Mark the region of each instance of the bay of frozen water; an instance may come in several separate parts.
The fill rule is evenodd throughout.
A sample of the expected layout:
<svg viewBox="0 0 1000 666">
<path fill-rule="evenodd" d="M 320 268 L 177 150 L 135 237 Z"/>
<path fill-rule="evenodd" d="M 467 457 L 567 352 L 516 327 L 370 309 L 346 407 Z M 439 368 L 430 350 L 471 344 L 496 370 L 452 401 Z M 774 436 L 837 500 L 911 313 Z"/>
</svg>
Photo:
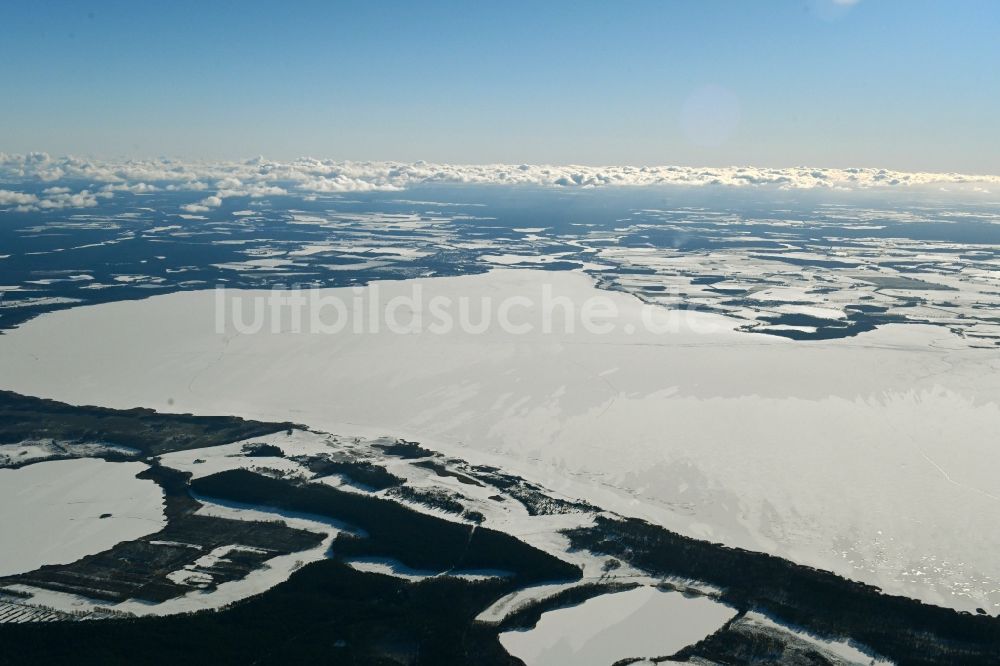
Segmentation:
<svg viewBox="0 0 1000 666">
<path fill-rule="evenodd" d="M 45 565 L 70 563 L 82 557 L 104 551 L 123 541 L 133 540 L 158 531 L 167 523 L 163 514 L 163 492 L 153 481 L 135 478 L 147 466 L 139 462 L 112 463 L 91 457 L 34 463 L 17 469 L 0 469 L 0 575 L 11 575 L 31 571 Z"/>
<path fill-rule="evenodd" d="M 508 631 L 500 635 L 500 642 L 509 653 L 521 659 L 528 666 L 606 666 L 627 658 L 651 658 L 668 656 L 716 631 L 736 614 L 733 609 L 704 597 L 687 598 L 678 592 L 660 590 L 654 587 L 643 586 L 626 591 L 603 595 L 589 599 L 581 604 L 544 613 L 536 626 L 528 630 Z"/>
<path fill-rule="evenodd" d="M 378 283 L 382 303 L 421 285 L 425 304 L 433 298 L 527 297 L 532 303 L 511 310 L 515 320 L 532 320 L 546 288 L 577 306 L 596 296 L 610 299 L 620 313 L 611 333 L 566 332 L 509 334 L 495 326 L 482 333 L 400 335 L 389 331 L 329 335 L 298 333 L 289 327 L 247 335 L 216 331 L 216 295 L 211 291 L 187 292 L 48 313 L 0 337 L 0 387 L 72 403 L 294 421 L 343 435 L 401 436 L 478 463 L 498 465 L 563 493 L 694 536 L 775 554 L 881 586 L 886 591 L 960 609 L 1000 608 L 1000 567 L 993 555 L 1000 547 L 1000 489 L 995 472 L 1000 458 L 994 435 L 1000 431 L 1000 359 L 994 350 L 970 349 L 945 327 L 893 324 L 850 338 L 806 342 L 737 331 L 738 322 L 720 315 L 687 311 L 680 327 L 666 334 L 645 330 L 641 302 L 625 293 L 600 291 L 584 273 L 507 269 L 480 275 Z M 324 290 L 347 303 L 372 296 L 370 288 Z M 267 291 L 238 294 L 267 297 Z"/>
</svg>

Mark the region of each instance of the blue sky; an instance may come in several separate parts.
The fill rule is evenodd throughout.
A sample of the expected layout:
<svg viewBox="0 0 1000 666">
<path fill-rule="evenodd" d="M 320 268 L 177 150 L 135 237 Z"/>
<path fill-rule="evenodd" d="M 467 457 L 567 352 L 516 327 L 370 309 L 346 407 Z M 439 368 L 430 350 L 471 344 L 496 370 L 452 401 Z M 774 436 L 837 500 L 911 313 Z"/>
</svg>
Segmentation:
<svg viewBox="0 0 1000 666">
<path fill-rule="evenodd" d="M 5 94 L 0 109 L 0 152 L 43 151 L 109 157 L 241 158 L 261 154 L 280 160 L 307 155 L 327 158 L 521 163 L 874 166 L 901 169 L 1000 173 L 1000 1 L 865 0 L 839 5 L 834 0 L 550 2 L 132 2 L 6 2 L 0 5 L 0 80 Z"/>
</svg>

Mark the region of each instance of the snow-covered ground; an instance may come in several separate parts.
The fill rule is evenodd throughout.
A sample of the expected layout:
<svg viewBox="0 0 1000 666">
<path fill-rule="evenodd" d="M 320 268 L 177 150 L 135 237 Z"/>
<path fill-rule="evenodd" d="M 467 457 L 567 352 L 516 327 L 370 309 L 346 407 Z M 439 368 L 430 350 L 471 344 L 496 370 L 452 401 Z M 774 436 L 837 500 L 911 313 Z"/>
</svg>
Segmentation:
<svg viewBox="0 0 1000 666">
<path fill-rule="evenodd" d="M 360 571 L 383 574 L 415 582 L 436 577 L 450 577 L 473 581 L 487 580 L 511 575 L 510 572 L 498 570 L 451 570 L 444 572 L 415 569 L 407 566 L 396 560 L 389 558 L 365 557 L 367 558 L 355 558 L 347 560 L 348 564 L 353 568 Z"/>
<path fill-rule="evenodd" d="M 705 597 L 688 598 L 678 592 L 660 590 L 654 587 L 642 586 L 627 591 L 602 595 L 588 600 L 579 605 L 546 612 L 532 629 L 500 633 L 500 641 L 506 650 L 529 666 L 580 665 L 606 666 L 627 658 L 668 656 L 716 631 L 737 613 L 732 609 Z"/>
<path fill-rule="evenodd" d="M 98 457 L 103 454 L 110 453 L 116 453 L 122 455 L 139 455 L 139 450 L 128 447 L 91 442 L 76 442 L 47 439 L 48 440 L 27 440 L 12 444 L 6 444 L 0 445 L 0 467 L 17 467 L 51 458 L 82 457 Z"/>
<path fill-rule="evenodd" d="M 112 463 L 97 459 L 82 458 L 34 463 L 18 469 L 0 469 L 0 575 L 11 575 L 34 570 L 43 565 L 70 563 L 82 557 L 106 550 L 123 541 L 133 540 L 160 530 L 167 523 L 163 514 L 163 492 L 153 481 L 134 478 L 148 466 L 141 463 Z"/>
<path fill-rule="evenodd" d="M 292 573 L 307 564 L 327 557 L 334 539 L 341 530 L 340 523 L 322 517 L 273 509 L 249 507 L 233 503 L 223 504 L 199 497 L 202 506 L 197 514 L 237 520 L 281 521 L 290 527 L 304 529 L 323 534 L 323 540 L 313 548 L 267 559 L 265 564 L 241 578 L 224 582 L 209 590 L 194 589 L 184 595 L 156 603 L 135 599 L 114 603 L 90 598 L 70 593 L 21 584 L 9 585 L 9 589 L 31 595 L 29 605 L 61 612 L 89 613 L 110 611 L 130 613 L 136 615 L 166 615 L 220 608 L 226 605 L 261 593 L 288 579 Z M 220 547 L 202 557 L 200 563 L 206 565 L 224 556 L 232 549 L 247 548 L 236 544 Z M 167 574 L 170 579 L 180 582 L 197 575 L 189 567 Z"/>
<path fill-rule="evenodd" d="M 786 634 L 790 634 L 799 641 L 803 641 L 835 663 L 866 665 L 884 665 L 892 662 L 872 655 L 860 649 L 847 640 L 831 640 L 819 638 L 799 629 L 779 623 L 764 615 L 756 612 L 748 612 L 739 620 L 747 625 L 765 630 L 776 630 Z"/>
<path fill-rule="evenodd" d="M 292 573 L 306 564 L 323 559 L 327 556 L 334 538 L 340 531 L 338 523 L 320 517 L 273 510 L 258 509 L 234 504 L 222 504 L 199 498 L 203 505 L 198 514 L 240 520 L 282 521 L 290 527 L 308 530 L 326 535 L 319 544 L 309 549 L 271 558 L 263 566 L 252 571 L 242 578 L 221 583 L 212 591 L 194 590 L 183 596 L 156 603 L 147 603 L 136 600 L 130 600 L 113 605 L 115 610 L 129 612 L 139 615 L 163 615 L 217 608 L 263 592 L 286 580 Z M 214 556 L 224 556 L 226 549 L 242 546 L 223 546 Z M 173 572 L 178 580 L 186 577 L 185 571 Z M 59 609 L 65 606 L 55 605 Z"/>
<path fill-rule="evenodd" d="M 739 321 L 708 313 L 684 312 L 682 325 L 665 334 L 645 330 L 642 303 L 626 293 L 599 291 L 585 274 L 526 270 L 496 270 L 486 275 L 378 283 L 382 303 L 420 283 L 425 298 L 529 297 L 508 313 L 517 321 L 536 321 L 545 286 L 578 306 L 594 296 L 610 300 L 619 312 L 611 333 L 567 332 L 510 334 L 493 325 L 484 333 L 398 335 L 384 327 L 376 333 L 327 335 L 264 330 L 256 334 L 216 333 L 214 292 L 189 292 L 50 313 L 0 337 L 0 387 L 74 403 L 297 421 L 341 435 L 402 436 L 474 462 L 494 464 L 570 496 L 586 498 L 599 506 L 649 519 L 686 534 L 777 554 L 882 586 L 886 591 L 963 609 L 1000 607 L 1000 568 L 992 555 L 1000 545 L 996 435 L 1000 430 L 1000 360 L 995 351 L 971 349 L 943 327 L 894 324 L 845 340 L 802 342 L 736 331 Z M 347 303 L 371 296 L 371 288 L 326 290 Z"/>
</svg>

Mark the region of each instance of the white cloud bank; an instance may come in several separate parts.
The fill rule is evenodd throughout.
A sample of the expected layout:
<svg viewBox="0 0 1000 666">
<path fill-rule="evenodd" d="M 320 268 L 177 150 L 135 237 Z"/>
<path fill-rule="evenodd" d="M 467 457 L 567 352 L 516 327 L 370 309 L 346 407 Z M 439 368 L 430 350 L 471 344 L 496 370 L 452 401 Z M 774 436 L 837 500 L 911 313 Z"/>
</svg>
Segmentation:
<svg viewBox="0 0 1000 666">
<path fill-rule="evenodd" d="M 212 195 L 201 200 L 200 202 L 181 206 L 181 209 L 190 213 L 195 213 L 206 212 L 213 208 L 217 208 L 221 206 L 222 202 L 222 198 L 216 195 Z"/>
<path fill-rule="evenodd" d="M 0 206 L 29 206 L 35 204 L 39 198 L 35 195 L 15 191 L 0 189 Z"/>
<path fill-rule="evenodd" d="M 0 189 L 0 210 L 8 208 L 21 212 L 40 210 L 58 210 L 66 208 L 89 208 L 98 206 L 98 198 L 110 198 L 114 195 L 109 189 L 94 193 L 86 189 L 74 193 L 67 187 L 50 187 L 42 191 L 41 196 L 29 193 Z"/>
<path fill-rule="evenodd" d="M 791 189 L 827 188 L 858 189 L 885 187 L 944 186 L 959 184 L 986 188 L 1000 185 L 1000 176 L 951 173 L 903 172 L 872 168 L 830 169 L 826 168 L 696 167 L 671 166 L 649 167 L 618 166 L 486 165 L 456 165 L 425 163 L 355 162 L 303 158 L 286 163 L 259 158 L 238 162 L 201 162 L 166 159 L 115 161 L 102 161 L 71 157 L 52 157 L 44 153 L 14 154 L 0 153 L 0 183 L 40 183 L 85 182 L 88 187 L 103 186 L 96 196 L 110 196 L 112 191 L 150 192 L 159 189 L 183 191 L 215 190 L 215 194 L 185 206 L 189 212 L 203 212 L 219 206 L 223 198 L 237 196 L 265 197 L 292 193 L 311 194 L 404 189 L 426 183 L 574 187 L 683 185 L 687 186 L 766 186 Z M 0 189 L 0 206 L 56 207 L 96 205 L 89 191 L 74 195 L 58 188 L 43 196 Z"/>
</svg>

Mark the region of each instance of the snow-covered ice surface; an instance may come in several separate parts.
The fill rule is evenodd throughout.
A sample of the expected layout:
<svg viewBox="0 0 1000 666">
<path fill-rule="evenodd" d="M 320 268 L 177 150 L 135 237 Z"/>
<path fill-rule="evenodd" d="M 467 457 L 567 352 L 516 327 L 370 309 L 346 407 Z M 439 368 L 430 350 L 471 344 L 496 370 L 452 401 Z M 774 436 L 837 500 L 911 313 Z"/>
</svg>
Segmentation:
<svg viewBox="0 0 1000 666">
<path fill-rule="evenodd" d="M 688 598 L 677 592 L 660 590 L 654 587 L 642 586 L 627 591 L 602 595 L 588 600 L 579 605 L 546 612 L 532 629 L 500 633 L 500 642 L 509 653 L 519 658 L 529 666 L 605 666 L 627 658 L 668 656 L 716 631 L 736 614 L 734 610 L 705 597 Z"/>
<path fill-rule="evenodd" d="M 296 421 L 340 435 L 401 436 L 477 463 L 493 464 L 566 494 L 694 536 L 772 553 L 878 585 L 887 591 L 961 609 L 1000 605 L 1000 567 L 992 555 L 999 545 L 996 431 L 1000 433 L 1000 359 L 994 350 L 971 349 L 945 328 L 921 325 L 887 325 L 855 337 L 826 341 L 799 341 L 738 331 L 739 321 L 718 314 L 684 311 L 682 327 L 663 335 L 644 330 L 641 301 L 625 293 L 600 291 L 584 273 L 497 269 L 486 275 L 418 280 L 426 303 L 435 296 L 501 299 L 521 295 L 542 303 L 542 285 L 578 304 L 595 295 L 611 300 L 620 312 L 613 333 L 562 332 L 509 335 L 492 325 L 486 333 L 398 335 L 382 328 L 378 333 L 324 335 L 284 332 L 247 335 L 215 332 L 216 295 L 212 291 L 179 293 L 46 314 L 0 337 L 0 387 L 73 403 Z M 410 282 L 379 282 L 381 301 L 412 292 Z M 537 322 L 537 307 L 517 307 L 512 319 Z M 327 290 L 351 304 L 353 290 Z"/>
<path fill-rule="evenodd" d="M 102 552 L 123 541 L 133 540 L 160 530 L 167 523 L 163 514 L 163 492 L 153 481 L 135 478 L 147 465 L 138 462 L 112 463 L 97 459 L 78 459 L 41 462 L 14 469 L 0 469 L 0 575 L 11 575 L 34 570 L 44 565 L 70 563 L 84 556 Z"/>
</svg>

